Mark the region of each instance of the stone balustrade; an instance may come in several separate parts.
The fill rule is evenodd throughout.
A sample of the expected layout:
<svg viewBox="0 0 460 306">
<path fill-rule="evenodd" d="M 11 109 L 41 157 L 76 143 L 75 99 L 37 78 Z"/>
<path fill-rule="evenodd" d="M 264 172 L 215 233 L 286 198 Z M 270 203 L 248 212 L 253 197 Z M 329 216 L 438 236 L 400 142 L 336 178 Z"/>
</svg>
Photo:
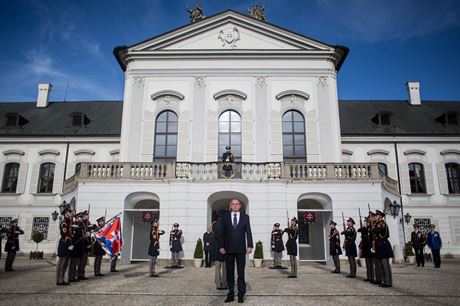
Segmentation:
<svg viewBox="0 0 460 306">
<path fill-rule="evenodd" d="M 183 180 L 206 181 L 225 179 L 234 179 L 246 181 L 258 181 L 284 179 L 296 181 L 313 181 L 330 180 L 349 181 L 382 180 L 382 185 L 391 192 L 397 194 L 397 182 L 389 178 L 380 176 L 377 163 L 284 163 L 280 162 L 260 163 L 254 163 L 238 162 L 232 163 L 232 171 L 223 170 L 224 163 L 220 162 L 194 163 L 190 162 L 163 163 L 141 162 L 83 162 L 79 173 L 65 181 L 63 192 L 68 193 L 75 189 L 78 180 L 167 180 L 176 179 Z"/>
</svg>

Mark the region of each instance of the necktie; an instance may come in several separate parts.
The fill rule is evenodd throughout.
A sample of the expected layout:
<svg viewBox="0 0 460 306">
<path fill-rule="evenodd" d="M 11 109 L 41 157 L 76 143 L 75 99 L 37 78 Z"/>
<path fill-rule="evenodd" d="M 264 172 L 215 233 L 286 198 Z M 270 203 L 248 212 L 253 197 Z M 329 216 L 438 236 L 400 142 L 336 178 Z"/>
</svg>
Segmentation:
<svg viewBox="0 0 460 306">
<path fill-rule="evenodd" d="M 237 224 L 237 215 L 235 212 L 233 219 L 233 225 L 236 230 Z"/>
</svg>

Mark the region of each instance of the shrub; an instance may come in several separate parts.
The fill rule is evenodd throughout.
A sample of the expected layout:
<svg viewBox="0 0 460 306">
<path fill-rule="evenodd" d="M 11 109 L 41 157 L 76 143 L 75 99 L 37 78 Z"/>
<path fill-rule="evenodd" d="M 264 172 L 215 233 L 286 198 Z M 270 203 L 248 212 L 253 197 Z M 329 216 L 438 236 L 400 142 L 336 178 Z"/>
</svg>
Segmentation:
<svg viewBox="0 0 460 306">
<path fill-rule="evenodd" d="M 203 244 L 201 239 L 199 238 L 197 241 L 194 253 L 194 258 L 197 259 L 203 259 Z"/>
<path fill-rule="evenodd" d="M 263 259 L 263 243 L 260 241 L 259 240 L 256 244 L 254 255 L 254 258 L 257 259 Z"/>
<path fill-rule="evenodd" d="M 38 251 L 38 244 L 44 240 L 44 236 L 43 233 L 42 233 L 38 231 L 34 231 L 32 234 L 32 240 L 37 244 L 36 251 Z"/>
<path fill-rule="evenodd" d="M 408 241 L 405 246 L 405 257 L 411 256 L 415 256 L 413 251 L 412 244 L 410 241 Z"/>
</svg>

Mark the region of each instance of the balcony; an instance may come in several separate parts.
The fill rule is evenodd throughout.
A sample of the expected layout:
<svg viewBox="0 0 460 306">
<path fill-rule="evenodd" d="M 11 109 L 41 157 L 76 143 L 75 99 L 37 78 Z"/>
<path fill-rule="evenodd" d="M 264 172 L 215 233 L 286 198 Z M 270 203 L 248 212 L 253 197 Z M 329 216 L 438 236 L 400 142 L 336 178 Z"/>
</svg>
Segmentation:
<svg viewBox="0 0 460 306">
<path fill-rule="evenodd" d="M 191 162 L 159 163 L 143 162 L 86 162 L 81 164 L 81 171 L 64 182 L 63 194 L 68 194 L 75 189 L 79 181 L 87 181 L 96 180 L 100 181 L 133 180 L 150 180 L 155 181 L 178 180 L 206 181 L 223 180 L 259 181 L 278 180 L 301 181 L 362 181 L 381 180 L 384 188 L 393 193 L 398 195 L 397 182 L 380 174 L 377 163 L 284 163 L 280 162 L 256 163 L 236 162 L 232 164 L 232 171 L 224 171 L 222 162 L 195 163 Z"/>
</svg>

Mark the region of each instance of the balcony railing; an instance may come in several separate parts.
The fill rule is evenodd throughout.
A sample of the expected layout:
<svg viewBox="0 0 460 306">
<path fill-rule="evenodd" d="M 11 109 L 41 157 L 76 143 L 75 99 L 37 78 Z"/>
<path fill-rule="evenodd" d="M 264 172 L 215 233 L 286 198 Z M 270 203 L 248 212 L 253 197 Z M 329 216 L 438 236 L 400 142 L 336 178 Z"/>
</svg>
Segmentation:
<svg viewBox="0 0 460 306">
<path fill-rule="evenodd" d="M 397 191 L 397 182 L 388 178 L 384 179 L 380 174 L 377 163 L 298 163 L 294 164 L 278 162 L 258 163 L 235 162 L 231 164 L 230 170 L 224 170 L 224 164 L 220 162 L 197 163 L 189 162 L 164 163 L 138 162 L 83 162 L 79 173 L 65 181 L 63 192 L 68 193 L 72 191 L 80 180 L 170 180 L 174 179 L 183 180 L 206 181 L 226 179 L 228 180 L 259 181 L 284 179 L 296 181 L 323 181 L 328 180 L 351 181 L 382 180 L 385 188 L 392 192 Z"/>
</svg>

